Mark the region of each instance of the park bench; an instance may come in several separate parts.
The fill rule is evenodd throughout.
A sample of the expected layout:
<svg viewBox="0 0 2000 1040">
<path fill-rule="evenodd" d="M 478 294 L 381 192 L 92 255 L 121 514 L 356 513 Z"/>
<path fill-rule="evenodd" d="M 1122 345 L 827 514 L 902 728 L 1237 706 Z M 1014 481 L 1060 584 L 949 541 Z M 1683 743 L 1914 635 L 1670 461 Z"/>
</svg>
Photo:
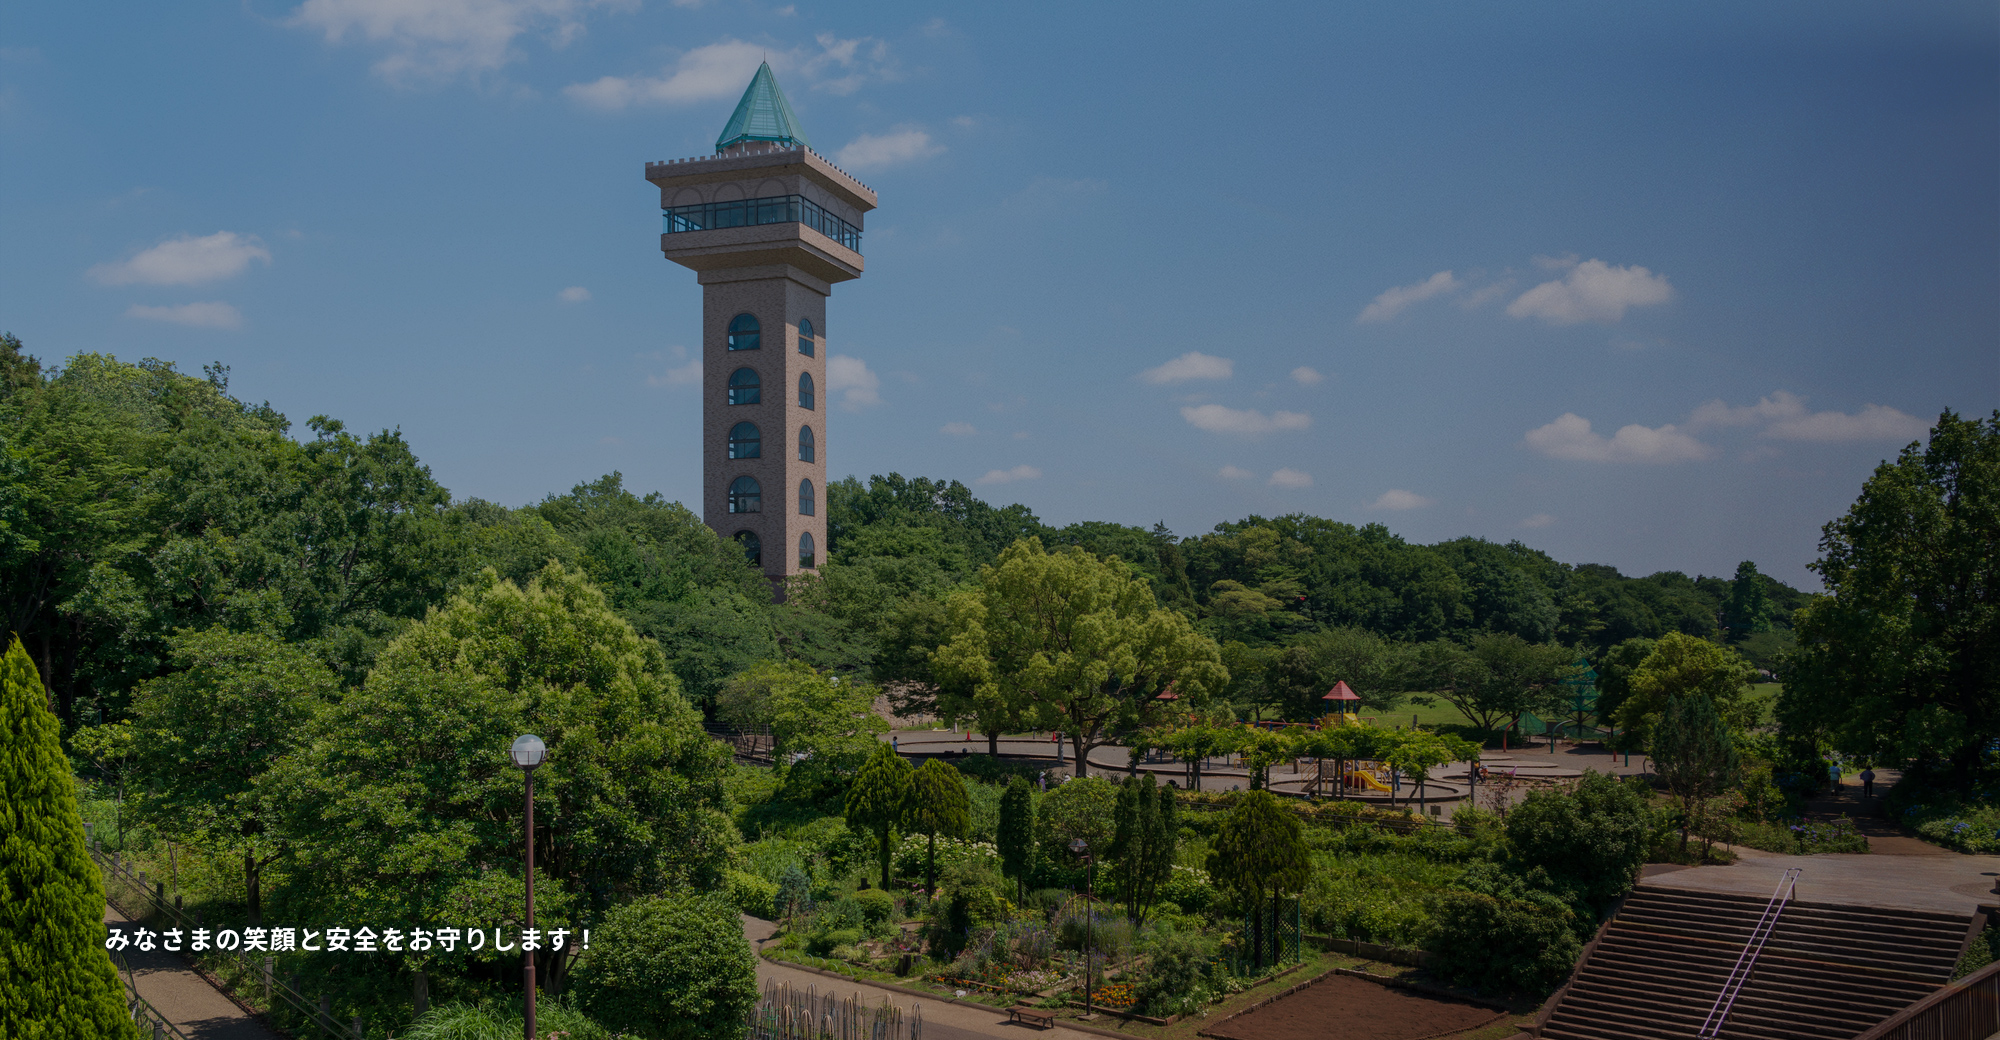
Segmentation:
<svg viewBox="0 0 2000 1040">
<path fill-rule="evenodd" d="M 1020 1005 L 1007 1008 L 1011 1023 L 1022 1023 L 1035 1025 L 1045 1029 L 1054 1027 L 1056 1015 L 1051 1011 Z"/>
</svg>

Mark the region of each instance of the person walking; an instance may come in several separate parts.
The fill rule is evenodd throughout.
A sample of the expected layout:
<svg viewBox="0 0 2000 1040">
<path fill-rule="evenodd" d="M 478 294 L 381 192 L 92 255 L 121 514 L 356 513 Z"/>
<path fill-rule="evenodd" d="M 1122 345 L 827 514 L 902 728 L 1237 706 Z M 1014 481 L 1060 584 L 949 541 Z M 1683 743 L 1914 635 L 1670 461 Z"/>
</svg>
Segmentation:
<svg viewBox="0 0 2000 1040">
<path fill-rule="evenodd" d="M 1830 762 L 1828 769 L 1831 794 L 1837 798 L 1841 792 L 1841 770 L 1838 762 Z"/>
<path fill-rule="evenodd" d="M 1873 799 L 1873 784 L 1876 777 L 1872 767 L 1864 768 L 1858 775 L 1862 783 L 1862 791 L 1864 799 Z"/>
</svg>

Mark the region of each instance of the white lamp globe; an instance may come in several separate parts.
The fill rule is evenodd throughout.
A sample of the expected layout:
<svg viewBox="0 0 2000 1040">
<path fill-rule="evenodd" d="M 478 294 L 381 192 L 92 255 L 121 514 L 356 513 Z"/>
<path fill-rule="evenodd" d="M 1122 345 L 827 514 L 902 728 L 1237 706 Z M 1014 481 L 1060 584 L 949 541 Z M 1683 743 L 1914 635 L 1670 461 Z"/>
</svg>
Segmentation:
<svg viewBox="0 0 2000 1040">
<path fill-rule="evenodd" d="M 540 737 L 532 734 L 527 734 L 515 738 L 510 751 L 512 761 L 520 768 L 531 769 L 541 764 L 546 756 L 546 745 Z"/>
</svg>

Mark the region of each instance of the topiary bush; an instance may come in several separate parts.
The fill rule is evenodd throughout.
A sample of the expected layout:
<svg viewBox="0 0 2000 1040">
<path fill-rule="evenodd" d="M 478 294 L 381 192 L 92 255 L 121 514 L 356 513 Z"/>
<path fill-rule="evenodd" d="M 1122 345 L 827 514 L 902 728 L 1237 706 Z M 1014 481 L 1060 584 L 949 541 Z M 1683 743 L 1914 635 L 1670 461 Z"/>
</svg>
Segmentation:
<svg viewBox="0 0 2000 1040">
<path fill-rule="evenodd" d="M 575 993 L 584 1010 L 600 1024 L 653 1040 L 701 1040 L 738 1035 L 745 1016 L 757 1001 L 756 959 L 744 937 L 738 914 L 732 905 L 715 895 L 669 894 L 645 898 L 613 909 L 593 937 L 593 946 L 575 970 Z"/>
<path fill-rule="evenodd" d="M 859 908 L 864 926 L 871 934 L 882 934 L 895 919 L 896 908 L 895 899 L 890 893 L 877 889 L 865 889 L 855 893 L 851 901 Z"/>
</svg>

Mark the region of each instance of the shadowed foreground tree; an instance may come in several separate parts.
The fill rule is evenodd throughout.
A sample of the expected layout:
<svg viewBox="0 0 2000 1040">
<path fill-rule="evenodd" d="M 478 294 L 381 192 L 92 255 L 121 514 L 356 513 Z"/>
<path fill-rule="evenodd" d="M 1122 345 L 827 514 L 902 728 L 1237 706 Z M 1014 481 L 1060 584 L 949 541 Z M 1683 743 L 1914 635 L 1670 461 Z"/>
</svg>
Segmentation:
<svg viewBox="0 0 2000 1040">
<path fill-rule="evenodd" d="M 851 827 L 872 831 L 877 838 L 882 890 L 889 891 L 891 862 L 890 832 L 900 821 L 911 790 L 912 767 L 887 744 L 880 744 L 859 770 L 846 795 L 845 818 Z"/>
<path fill-rule="evenodd" d="M 101 877 L 86 848 L 73 775 L 59 743 L 57 722 L 46 706 L 47 694 L 29 657 L 16 637 L 0 665 L 0 1037 L 46 1040 L 128 1040 L 137 1034 L 126 1012 L 116 971 L 103 946 L 104 894 Z"/>
<path fill-rule="evenodd" d="M 1298 819 L 1268 791 L 1250 791 L 1238 800 L 1220 828 L 1206 865 L 1215 883 L 1237 895 L 1252 918 L 1253 966 L 1261 970 L 1268 942 L 1265 935 L 1275 936 L 1278 923 L 1278 895 L 1302 889 L 1310 878 L 1311 858 Z"/>
<path fill-rule="evenodd" d="M 1656 770 L 1681 808 L 1681 848 L 1687 847 L 1690 824 L 1699 805 L 1706 799 L 1722 793 L 1735 783 L 1740 759 L 1727 724 L 1717 714 L 1708 697 L 1698 694 L 1670 700 L 1653 734 L 1650 751 Z"/>
</svg>

